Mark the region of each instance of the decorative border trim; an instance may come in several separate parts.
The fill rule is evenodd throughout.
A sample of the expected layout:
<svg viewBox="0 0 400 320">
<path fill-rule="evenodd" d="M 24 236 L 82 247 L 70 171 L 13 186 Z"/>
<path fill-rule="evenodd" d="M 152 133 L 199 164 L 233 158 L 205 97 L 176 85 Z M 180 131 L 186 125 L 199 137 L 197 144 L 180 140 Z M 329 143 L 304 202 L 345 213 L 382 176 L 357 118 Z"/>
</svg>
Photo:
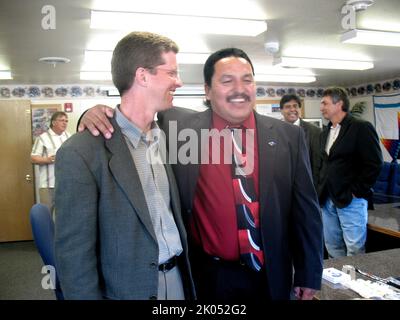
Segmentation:
<svg viewBox="0 0 400 320">
<path fill-rule="evenodd" d="M 84 98 L 109 97 L 108 91 L 104 86 L 94 85 L 6 85 L 0 85 L 0 99 L 37 99 Z M 322 87 L 289 87 L 257 86 L 256 94 L 258 98 L 267 97 L 280 97 L 286 94 L 296 94 L 303 98 L 321 98 L 324 90 Z M 400 78 L 384 81 L 374 83 L 348 87 L 346 89 L 350 97 L 373 95 L 373 94 L 388 93 L 400 90 Z"/>
<path fill-rule="evenodd" d="M 313 87 L 282 87 L 262 86 L 258 86 L 256 94 L 258 98 L 267 97 L 281 97 L 286 94 L 296 94 L 303 98 L 321 98 L 324 90 L 325 89 L 321 87 L 317 88 Z M 345 88 L 347 91 L 350 97 L 365 96 L 384 93 L 384 94 L 398 91 L 400 88 L 400 79 L 395 79 L 391 80 L 386 80 L 381 82 L 377 82 L 373 84 L 366 84 L 355 86 Z"/>
<path fill-rule="evenodd" d="M 8 86 L 0 84 L 0 99 L 9 99 L 7 98 L 16 99 L 49 99 L 72 98 L 84 98 L 107 97 L 107 89 L 103 89 L 105 86 L 91 85 L 16 85 Z"/>
</svg>

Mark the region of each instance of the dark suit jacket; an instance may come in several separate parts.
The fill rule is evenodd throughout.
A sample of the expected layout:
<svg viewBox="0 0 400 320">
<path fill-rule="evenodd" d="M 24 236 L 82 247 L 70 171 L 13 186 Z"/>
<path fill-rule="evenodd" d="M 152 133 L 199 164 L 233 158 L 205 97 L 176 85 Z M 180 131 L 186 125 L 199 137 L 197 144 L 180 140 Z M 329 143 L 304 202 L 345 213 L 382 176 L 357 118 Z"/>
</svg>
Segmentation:
<svg viewBox="0 0 400 320">
<path fill-rule="evenodd" d="M 306 140 L 309 151 L 310 162 L 312 173 L 313 178 L 314 186 L 317 186 L 318 178 L 318 172 L 320 165 L 321 158 L 320 147 L 320 139 L 321 129 L 318 127 L 304 120 L 300 119 L 300 127 L 302 127 L 305 133 Z"/>
<path fill-rule="evenodd" d="M 288 299 L 292 285 L 293 266 L 295 271 L 294 278 L 294 285 L 304 287 L 319 289 L 321 281 L 323 247 L 321 218 L 315 190 L 312 181 L 309 158 L 303 132 L 299 127 L 291 125 L 279 120 L 255 114 L 257 129 L 259 160 L 260 219 L 263 245 L 266 263 L 266 271 L 269 283 L 271 298 L 276 299 Z M 160 125 L 170 137 L 177 132 L 172 133 L 168 125 L 170 120 L 177 120 L 178 132 L 185 128 L 193 128 L 200 138 L 200 129 L 209 129 L 211 125 L 212 110 L 207 110 L 203 112 L 195 112 L 179 108 L 174 108 L 158 116 Z M 196 185 L 199 174 L 199 164 L 190 164 L 184 165 L 177 163 L 173 168 L 180 192 L 183 213 L 186 224 L 190 221 Z M 169 143 L 175 143 L 173 138 Z"/>
<path fill-rule="evenodd" d="M 321 144 L 320 148 L 322 156 L 321 169 L 319 170 L 318 187 L 317 189 L 321 206 L 325 203 L 328 195 L 337 207 L 343 208 L 349 205 L 354 195 L 360 198 L 364 198 L 368 200 L 371 195 L 371 189 L 375 182 L 380 172 L 383 163 L 381 151 L 377 134 L 371 123 L 355 118 L 348 113 L 340 124 L 341 128 L 338 136 L 331 148 L 329 157 L 325 151 L 325 147 L 330 129 L 331 123 L 325 127 L 321 136 Z"/>
<path fill-rule="evenodd" d="M 75 134 L 59 150 L 56 157 L 56 208 L 57 212 L 55 241 L 56 267 L 65 299 L 154 299 L 158 292 L 158 246 L 139 176 L 127 145 L 116 122 L 112 119 L 115 132 L 110 140 L 92 136 L 89 131 Z M 187 241 L 186 235 L 181 215 L 179 196 L 173 173 L 169 165 L 165 166 L 170 186 L 171 206 L 184 250 L 180 257 L 180 267 L 183 279 L 186 298 L 194 299 L 194 288 L 189 267 Z"/>
</svg>

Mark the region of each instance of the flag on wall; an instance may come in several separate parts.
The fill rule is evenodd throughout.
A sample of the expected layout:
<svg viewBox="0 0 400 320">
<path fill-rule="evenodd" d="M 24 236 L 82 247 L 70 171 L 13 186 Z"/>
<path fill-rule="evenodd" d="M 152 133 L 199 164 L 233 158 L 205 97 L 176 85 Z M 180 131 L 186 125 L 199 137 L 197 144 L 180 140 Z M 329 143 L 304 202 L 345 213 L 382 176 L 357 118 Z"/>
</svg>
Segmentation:
<svg viewBox="0 0 400 320">
<path fill-rule="evenodd" d="M 400 158 L 399 151 L 400 153 L 400 142 L 399 138 L 400 134 L 400 94 L 394 94 L 396 95 L 373 96 L 374 109 L 376 124 L 376 130 L 381 142 L 382 152 L 384 160 L 389 162 L 394 161 Z"/>
</svg>

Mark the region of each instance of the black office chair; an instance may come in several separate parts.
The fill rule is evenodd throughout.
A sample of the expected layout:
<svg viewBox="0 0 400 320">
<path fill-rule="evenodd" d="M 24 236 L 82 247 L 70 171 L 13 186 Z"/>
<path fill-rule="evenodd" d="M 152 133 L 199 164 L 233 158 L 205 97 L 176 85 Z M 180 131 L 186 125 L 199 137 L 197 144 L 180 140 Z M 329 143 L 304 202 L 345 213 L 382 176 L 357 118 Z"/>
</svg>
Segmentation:
<svg viewBox="0 0 400 320">
<path fill-rule="evenodd" d="M 48 207 L 42 204 L 34 204 L 30 211 L 30 219 L 32 230 L 33 235 L 36 246 L 43 261 L 44 265 L 49 265 L 55 268 L 54 243 L 54 223 L 52 219 L 50 211 Z M 56 272 L 56 286 L 55 293 L 57 300 L 64 300 Z"/>
</svg>

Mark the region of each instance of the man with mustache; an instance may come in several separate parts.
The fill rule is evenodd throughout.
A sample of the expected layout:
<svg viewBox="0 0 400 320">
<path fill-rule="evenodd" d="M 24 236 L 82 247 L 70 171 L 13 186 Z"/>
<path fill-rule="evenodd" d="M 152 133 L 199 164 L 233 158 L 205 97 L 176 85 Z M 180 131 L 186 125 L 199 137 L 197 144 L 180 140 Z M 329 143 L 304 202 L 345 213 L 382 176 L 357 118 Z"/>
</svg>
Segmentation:
<svg viewBox="0 0 400 320">
<path fill-rule="evenodd" d="M 221 301 L 257 301 L 290 299 L 293 290 L 297 299 L 311 299 L 321 286 L 323 248 L 322 225 L 317 198 L 313 185 L 307 149 L 303 131 L 299 127 L 290 125 L 279 120 L 263 116 L 254 111 L 256 96 L 253 65 L 245 52 L 236 48 L 226 48 L 213 53 L 207 60 L 204 67 L 206 102 L 210 108 L 203 112 L 196 112 L 185 109 L 175 108 L 158 114 L 159 124 L 168 136 L 171 121 L 176 121 L 178 131 L 189 128 L 193 129 L 199 138 L 201 130 L 212 129 L 219 133 L 225 130 L 232 133 L 234 152 L 232 163 L 215 163 L 209 162 L 184 164 L 179 162 L 173 166 L 180 193 L 184 218 L 190 239 L 190 259 L 198 298 L 202 300 Z M 95 136 L 100 130 L 106 137 L 111 135 L 112 128 L 104 114 L 112 115 L 111 109 L 96 105 L 82 117 L 79 129 L 89 128 Z M 249 162 L 253 162 L 252 170 L 243 174 L 241 169 Z M 203 140 L 196 151 L 200 153 L 205 151 Z M 225 151 L 226 145 L 219 144 L 220 151 Z M 242 147 L 237 142 L 237 136 L 242 138 Z M 178 148 L 187 142 L 178 141 Z M 214 147 L 213 140 L 206 148 Z"/>
</svg>

